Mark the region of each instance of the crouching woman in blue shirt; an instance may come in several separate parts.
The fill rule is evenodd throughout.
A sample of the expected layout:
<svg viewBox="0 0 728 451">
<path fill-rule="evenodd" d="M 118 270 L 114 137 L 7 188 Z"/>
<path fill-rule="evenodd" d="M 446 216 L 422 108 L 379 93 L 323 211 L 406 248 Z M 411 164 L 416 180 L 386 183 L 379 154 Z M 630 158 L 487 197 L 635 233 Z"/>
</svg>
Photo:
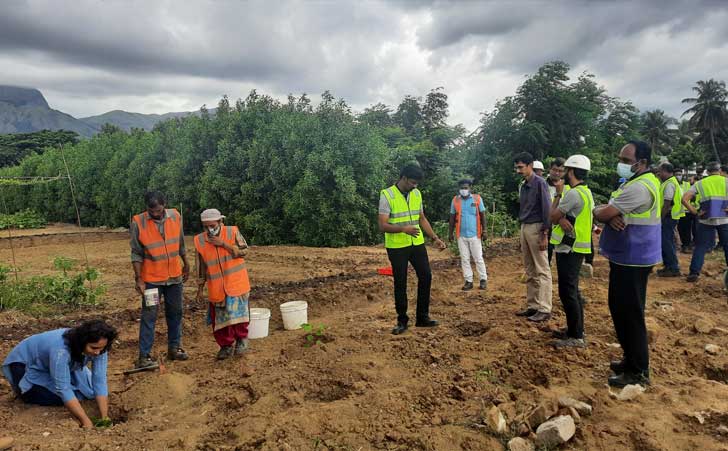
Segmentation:
<svg viewBox="0 0 728 451">
<path fill-rule="evenodd" d="M 108 352 L 118 332 L 111 326 L 100 320 L 92 320 L 70 329 L 58 329 L 34 335 L 22 341 L 12 350 L 3 363 L 2 370 L 16 395 L 26 403 L 47 406 L 57 406 L 64 405 L 84 428 L 92 428 L 93 424 L 78 400 L 96 399 L 101 418 L 108 418 L 108 401 L 107 374 Z"/>
</svg>

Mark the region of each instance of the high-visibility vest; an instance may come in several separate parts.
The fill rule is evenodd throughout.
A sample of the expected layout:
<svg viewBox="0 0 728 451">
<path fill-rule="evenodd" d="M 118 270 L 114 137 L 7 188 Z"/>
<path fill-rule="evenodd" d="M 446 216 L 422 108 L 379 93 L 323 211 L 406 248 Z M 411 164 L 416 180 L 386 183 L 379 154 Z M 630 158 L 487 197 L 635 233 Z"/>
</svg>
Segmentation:
<svg viewBox="0 0 728 451">
<path fill-rule="evenodd" d="M 724 218 L 728 216 L 725 211 L 728 206 L 728 179 L 719 175 L 710 175 L 697 182 L 696 186 L 697 191 L 700 196 L 700 210 L 707 213 L 699 219 Z"/>
<path fill-rule="evenodd" d="M 685 180 L 679 183 L 682 190 L 683 195 L 688 192 L 691 188 L 691 185 L 689 181 Z M 697 200 L 694 198 L 698 196 L 696 195 L 690 203 L 697 208 L 699 208 L 699 202 L 695 202 Z M 687 215 L 687 209 L 686 211 L 683 206 L 684 211 Z"/>
<path fill-rule="evenodd" d="M 587 185 L 580 184 L 572 189 L 577 191 L 583 202 L 583 207 L 580 213 L 575 219 L 574 229 L 576 237 L 571 250 L 576 253 L 587 254 L 591 254 L 591 249 L 593 222 L 593 214 L 594 202 L 592 194 Z M 550 243 L 556 245 L 561 244 L 564 237 L 565 233 L 561 226 L 557 223 L 553 228 Z"/>
<path fill-rule="evenodd" d="M 604 228 L 600 241 L 600 253 L 614 263 L 626 266 L 654 266 L 662 261 L 661 248 L 661 201 L 659 193 L 660 182 L 654 174 L 648 172 L 627 181 L 619 189 L 612 193 L 611 199 L 616 199 L 623 193 L 625 188 L 635 183 L 639 183 L 646 187 L 652 198 L 652 203 L 649 209 L 642 213 L 631 213 L 624 215 L 625 229 L 621 231 L 617 231 L 608 226 Z"/>
<path fill-rule="evenodd" d="M 395 185 L 381 191 L 389 203 L 390 209 L 388 224 L 401 226 L 414 226 L 420 229 L 419 225 L 420 211 L 422 207 L 422 197 L 420 191 L 416 188 L 412 190 L 407 198 L 403 195 Z M 385 247 L 392 249 L 424 244 L 425 240 L 422 229 L 416 238 L 403 232 L 397 233 L 385 233 Z"/>
<path fill-rule="evenodd" d="M 456 212 L 455 223 L 455 233 L 457 238 L 461 237 L 460 236 L 460 230 L 462 214 L 462 198 L 460 195 L 456 195 L 453 199 L 453 204 Z M 481 224 L 480 211 L 481 197 L 477 194 L 472 194 L 474 204 L 476 219 L 476 237 L 480 238 L 482 235 L 482 228 Z"/>
<path fill-rule="evenodd" d="M 206 277 L 208 292 L 208 300 L 213 303 L 223 302 L 226 296 L 240 296 L 250 292 L 249 278 L 244 259 L 240 257 L 235 257 L 223 247 L 214 245 L 209 242 L 207 232 L 203 232 L 195 236 L 194 240 L 197 253 L 206 266 Z M 237 226 L 222 226 L 219 235 L 222 241 L 235 247 L 238 230 Z"/>
<path fill-rule="evenodd" d="M 139 241 L 145 250 L 140 274 L 143 281 L 149 283 L 163 282 L 182 275 L 182 265 L 179 257 L 181 229 L 181 217 L 177 209 L 165 209 L 166 217 L 163 222 L 164 238 L 160 233 L 157 223 L 145 212 L 134 216 L 132 220 L 136 223 L 139 234 Z"/>
<path fill-rule="evenodd" d="M 550 194 L 551 194 L 551 188 L 553 188 L 555 193 L 551 195 L 551 203 L 553 206 L 553 202 L 554 204 L 556 198 L 556 194 L 557 194 L 554 187 L 549 186 Z M 562 199 L 571 188 L 568 184 L 565 184 L 562 193 Z M 552 235 L 558 224 L 552 224 L 551 227 L 551 235 Z"/>
<path fill-rule="evenodd" d="M 673 204 L 671 210 L 671 218 L 676 220 L 681 218 L 685 216 L 685 211 L 682 205 L 681 201 L 683 193 L 682 189 L 676 178 L 674 176 L 661 183 L 660 190 L 660 196 L 663 207 L 664 207 L 665 198 L 664 197 L 665 190 L 668 185 L 673 185 L 675 189 L 674 196 L 672 200 Z"/>
</svg>

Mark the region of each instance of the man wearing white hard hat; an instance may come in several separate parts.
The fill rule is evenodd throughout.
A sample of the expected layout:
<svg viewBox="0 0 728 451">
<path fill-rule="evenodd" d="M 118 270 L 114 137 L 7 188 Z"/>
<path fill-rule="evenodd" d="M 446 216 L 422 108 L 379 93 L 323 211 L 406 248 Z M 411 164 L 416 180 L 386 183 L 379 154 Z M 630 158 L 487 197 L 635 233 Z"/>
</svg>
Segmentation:
<svg viewBox="0 0 728 451">
<path fill-rule="evenodd" d="M 556 193 L 550 212 L 550 220 L 555 226 L 552 231 L 551 242 L 555 250 L 558 278 L 558 291 L 567 319 L 567 328 L 553 333 L 558 340 L 552 344 L 558 348 L 587 346 L 584 340 L 584 315 L 582 299 L 579 288 L 579 276 L 584 257 L 592 253 L 592 237 L 594 200 L 591 192 L 585 183 L 588 173 L 591 168 L 590 160 L 582 155 L 574 155 L 565 160 L 565 175 L 563 180 L 555 182 Z M 565 183 L 571 188 L 564 193 Z"/>
<path fill-rule="evenodd" d="M 197 253 L 198 283 L 197 300 L 204 300 L 204 288 L 207 283 L 209 305 L 208 310 L 207 323 L 213 327 L 213 335 L 220 349 L 216 357 L 220 360 L 244 353 L 248 347 L 248 326 L 250 318 L 248 301 L 250 290 L 250 284 L 244 258 L 247 243 L 236 226 L 227 226 L 223 224 L 224 216 L 216 209 L 207 209 L 201 213 L 201 220 L 204 231 L 196 236 L 194 240 Z"/>
<path fill-rule="evenodd" d="M 543 177 L 544 170 L 545 170 L 544 166 L 542 162 L 534 159 L 533 164 L 533 169 L 534 173 L 540 177 Z"/>
</svg>

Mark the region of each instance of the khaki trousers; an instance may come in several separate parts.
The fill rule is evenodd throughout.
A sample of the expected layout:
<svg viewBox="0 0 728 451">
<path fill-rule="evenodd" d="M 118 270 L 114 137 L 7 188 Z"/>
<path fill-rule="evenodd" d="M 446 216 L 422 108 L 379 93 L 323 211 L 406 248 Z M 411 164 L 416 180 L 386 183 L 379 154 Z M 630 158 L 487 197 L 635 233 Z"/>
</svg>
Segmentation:
<svg viewBox="0 0 728 451">
<path fill-rule="evenodd" d="M 521 224 L 520 237 L 521 248 L 526 275 L 527 293 L 527 308 L 537 310 L 544 313 L 550 313 L 552 309 L 552 279 L 547 250 L 540 251 L 539 246 L 541 238 L 541 223 L 534 223 L 532 224 Z"/>
</svg>

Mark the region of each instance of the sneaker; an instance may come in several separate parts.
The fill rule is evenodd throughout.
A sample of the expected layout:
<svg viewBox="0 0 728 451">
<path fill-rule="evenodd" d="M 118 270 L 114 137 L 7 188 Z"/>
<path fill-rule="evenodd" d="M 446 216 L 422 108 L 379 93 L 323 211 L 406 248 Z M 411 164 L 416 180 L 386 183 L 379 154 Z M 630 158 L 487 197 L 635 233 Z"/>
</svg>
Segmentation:
<svg viewBox="0 0 728 451">
<path fill-rule="evenodd" d="M 391 333 L 394 335 L 398 335 L 404 333 L 408 328 L 407 324 L 399 323 L 393 328 Z"/>
<path fill-rule="evenodd" d="M 468 291 L 473 289 L 473 282 L 471 281 L 465 281 L 465 282 L 462 288 L 462 291 Z"/>
<path fill-rule="evenodd" d="M 543 322 L 547 321 L 551 319 L 551 314 L 546 312 L 538 312 L 533 315 L 528 317 L 527 319 L 532 322 Z"/>
<path fill-rule="evenodd" d="M 486 290 L 487 288 L 487 280 L 485 279 L 481 279 L 479 285 L 479 289 L 482 290 Z"/>
<path fill-rule="evenodd" d="M 583 263 L 581 268 L 580 271 L 580 275 L 583 277 L 588 278 L 592 278 L 593 276 L 594 270 L 592 265 L 588 263 Z"/>
<path fill-rule="evenodd" d="M 583 338 L 579 339 L 570 337 L 554 341 L 552 344 L 555 348 L 566 348 L 571 347 L 586 348 L 586 342 Z"/>
<path fill-rule="evenodd" d="M 439 322 L 430 318 L 425 318 L 427 319 L 417 320 L 415 324 L 416 327 L 435 327 L 439 325 Z"/>
<path fill-rule="evenodd" d="M 148 355 L 144 356 L 140 356 L 135 364 L 135 369 L 148 369 L 155 368 L 159 366 L 157 362 Z"/>
<path fill-rule="evenodd" d="M 563 327 L 565 328 L 562 328 L 557 330 L 553 330 L 551 333 L 552 337 L 556 339 L 561 340 L 568 338 L 567 332 L 567 328 Z"/>
<path fill-rule="evenodd" d="M 539 312 L 535 309 L 529 308 L 514 314 L 517 316 L 524 317 L 529 317 Z"/>
<path fill-rule="evenodd" d="M 688 282 L 694 283 L 697 282 L 699 278 L 699 274 L 689 274 L 686 279 L 687 283 Z"/>
<path fill-rule="evenodd" d="M 236 340 L 236 342 L 234 350 L 234 354 L 238 356 L 244 354 L 249 348 L 249 344 L 248 339 L 243 339 L 239 340 Z"/>
<path fill-rule="evenodd" d="M 628 385 L 632 385 L 636 384 L 644 386 L 650 385 L 649 372 L 641 373 L 624 372 L 624 373 L 617 375 L 608 377 L 608 385 L 614 387 L 620 388 L 624 387 Z"/>
<path fill-rule="evenodd" d="M 232 346 L 222 346 L 216 356 L 217 360 L 224 360 L 232 356 L 234 351 Z"/>
<path fill-rule="evenodd" d="M 681 274 L 679 270 L 675 270 L 664 268 L 656 271 L 656 275 L 659 277 L 679 277 L 682 275 Z"/>
<path fill-rule="evenodd" d="M 168 360 L 177 360 L 181 361 L 188 360 L 189 358 L 188 354 L 181 348 L 169 348 L 167 356 Z"/>
<path fill-rule="evenodd" d="M 622 360 L 619 360 L 615 361 L 611 361 L 610 364 L 610 368 L 614 373 L 616 375 L 623 374 L 626 370 L 626 363 Z"/>
</svg>

